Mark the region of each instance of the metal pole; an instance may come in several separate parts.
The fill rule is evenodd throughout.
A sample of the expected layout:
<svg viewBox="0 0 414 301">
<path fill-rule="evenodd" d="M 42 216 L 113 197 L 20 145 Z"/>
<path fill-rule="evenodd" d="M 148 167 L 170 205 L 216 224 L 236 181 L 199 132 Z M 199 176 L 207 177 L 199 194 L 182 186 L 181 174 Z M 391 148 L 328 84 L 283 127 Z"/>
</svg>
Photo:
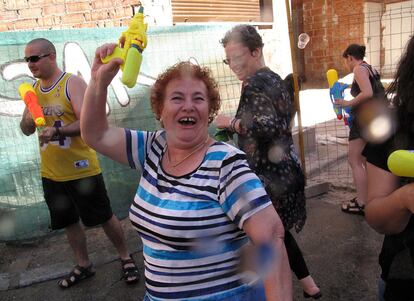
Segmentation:
<svg viewBox="0 0 414 301">
<path fill-rule="evenodd" d="M 289 0 L 285 0 L 286 8 L 286 12 L 288 25 L 291 53 L 292 64 L 294 84 L 294 102 L 297 114 L 298 126 L 299 131 L 298 133 L 301 163 L 305 174 L 306 175 L 305 153 L 304 146 L 303 128 L 302 125 L 299 97 L 298 77 L 297 70 L 297 64 L 295 52 L 296 46 L 295 48 L 294 42 L 293 31 L 291 17 Z"/>
</svg>

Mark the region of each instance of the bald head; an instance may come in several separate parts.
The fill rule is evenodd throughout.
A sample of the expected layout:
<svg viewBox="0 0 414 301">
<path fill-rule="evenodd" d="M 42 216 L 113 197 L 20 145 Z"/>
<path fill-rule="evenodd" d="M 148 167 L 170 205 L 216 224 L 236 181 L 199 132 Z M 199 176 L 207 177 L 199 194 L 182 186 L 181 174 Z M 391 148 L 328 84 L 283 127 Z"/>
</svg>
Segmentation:
<svg viewBox="0 0 414 301">
<path fill-rule="evenodd" d="M 48 40 L 44 38 L 38 38 L 30 41 L 26 46 L 26 47 L 31 46 L 35 46 L 43 53 L 52 53 L 56 54 L 56 49 L 54 45 Z"/>
<path fill-rule="evenodd" d="M 50 80 L 54 80 L 61 72 L 57 64 L 56 57 L 56 49 L 54 45 L 48 40 L 43 38 L 39 38 L 31 41 L 27 44 L 24 51 L 25 55 L 25 59 L 28 63 L 28 66 L 34 77 L 46 82 Z"/>
</svg>

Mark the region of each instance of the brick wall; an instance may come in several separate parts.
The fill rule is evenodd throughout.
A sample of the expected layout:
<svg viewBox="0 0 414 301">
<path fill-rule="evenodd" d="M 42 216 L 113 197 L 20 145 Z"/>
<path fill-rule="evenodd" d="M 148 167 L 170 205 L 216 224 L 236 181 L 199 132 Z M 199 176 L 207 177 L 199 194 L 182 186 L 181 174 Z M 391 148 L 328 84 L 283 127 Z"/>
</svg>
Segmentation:
<svg viewBox="0 0 414 301">
<path fill-rule="evenodd" d="M 399 57 L 404 49 L 405 44 L 414 31 L 412 24 L 414 20 L 413 8 L 414 0 L 292 0 L 295 5 L 293 5 L 294 13 L 299 20 L 294 28 L 297 37 L 302 32 L 307 32 L 312 39 L 304 50 L 297 49 L 297 59 L 300 65 L 297 72 L 306 78 L 305 86 L 310 87 L 326 85 L 325 76 L 326 70 L 333 68 L 337 69 L 340 76 L 346 75 L 348 72 L 343 64 L 342 53 L 350 43 L 364 44 L 367 48 L 366 55 L 367 61 L 372 64 L 380 71 L 383 78 L 392 77 Z"/>
<path fill-rule="evenodd" d="M 99 27 L 104 27 L 123 26 L 127 25 L 132 15 L 131 5 L 138 5 L 139 0 L 6 0 L 8 1 L 0 0 L 0 31 L 38 30 L 70 28 Z"/>
<path fill-rule="evenodd" d="M 337 69 L 339 73 L 343 75 L 347 73 L 342 61 L 342 53 L 350 43 L 363 43 L 364 31 L 364 0 L 303 0 L 302 4 L 303 26 L 303 31 L 309 34 L 311 40 L 305 49 L 302 50 L 304 59 L 303 74 L 308 82 L 320 82 L 325 81 L 325 75 L 327 70 L 331 68 Z"/>
</svg>

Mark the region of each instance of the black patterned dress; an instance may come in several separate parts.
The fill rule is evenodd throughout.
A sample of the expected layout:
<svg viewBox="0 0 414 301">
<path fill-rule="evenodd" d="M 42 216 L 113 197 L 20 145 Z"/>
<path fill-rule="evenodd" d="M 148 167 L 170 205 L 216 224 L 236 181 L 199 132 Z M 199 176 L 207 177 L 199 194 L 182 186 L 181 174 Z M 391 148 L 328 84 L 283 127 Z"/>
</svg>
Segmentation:
<svg viewBox="0 0 414 301">
<path fill-rule="evenodd" d="M 292 100 L 288 93 L 283 80 L 275 73 L 266 67 L 259 70 L 255 74 L 244 81 L 236 117 L 241 119 L 241 127 L 244 133 L 238 135 L 238 146 L 246 153 L 249 164 L 262 181 L 286 229 L 295 228 L 296 232 L 300 231 L 305 224 L 306 214 L 304 189 L 305 183 L 304 176 L 293 143 L 292 134 L 290 128 Z"/>
</svg>

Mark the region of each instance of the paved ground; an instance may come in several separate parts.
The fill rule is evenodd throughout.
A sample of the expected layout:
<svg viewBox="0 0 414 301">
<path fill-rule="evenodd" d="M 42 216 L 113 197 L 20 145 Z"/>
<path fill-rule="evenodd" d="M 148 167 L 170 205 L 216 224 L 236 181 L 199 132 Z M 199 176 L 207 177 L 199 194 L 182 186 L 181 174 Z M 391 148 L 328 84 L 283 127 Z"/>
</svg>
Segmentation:
<svg viewBox="0 0 414 301">
<path fill-rule="evenodd" d="M 343 214 L 339 208 L 340 202 L 351 197 L 351 192 L 336 188 L 323 195 L 308 200 L 308 219 L 306 227 L 297 237 L 312 274 L 322 289 L 323 295 L 322 300 L 332 300 L 363 301 L 376 300 L 376 285 L 379 272 L 377 258 L 382 238 L 369 228 L 362 217 Z M 113 249 L 100 228 L 87 231 L 90 252 L 97 269 L 97 275 L 68 290 L 60 290 L 56 284 L 56 278 L 68 271 L 72 265 L 72 257 L 64 236 L 60 234 L 26 245 L 10 245 L 0 244 L 0 300 L 40 300 L 53 301 L 76 300 L 141 300 L 144 293 L 144 281 L 134 286 L 127 286 L 120 278 L 120 264 Z M 141 246 L 128 221 L 124 219 L 122 223 L 128 238 L 128 243 L 141 270 L 143 269 Z M 301 290 L 294 279 L 294 300 L 303 300 Z"/>
<path fill-rule="evenodd" d="M 346 160 L 347 141 L 343 139 L 344 133 L 338 132 L 335 121 L 317 127 L 316 144 L 316 151 L 310 153 L 307 159 L 307 173 L 312 177 L 307 183 L 314 188 L 314 184 L 329 182 L 335 183 L 326 194 L 308 199 L 308 219 L 305 228 L 296 238 L 303 251 L 310 270 L 323 292 L 322 300 L 337 301 L 367 301 L 376 300 L 376 287 L 379 271 L 377 260 L 382 238 L 366 225 L 363 217 L 344 214 L 339 209 L 340 203 L 354 196 L 354 192 L 346 187 L 352 185 L 352 178 Z M 100 228 L 87 230 L 89 251 L 97 271 L 96 276 L 82 282 L 78 285 L 67 290 L 60 290 L 57 285 L 57 279 L 68 272 L 73 265 L 72 255 L 65 237 L 62 233 L 25 244 L 15 245 L 0 244 L 0 300 L 70 301 L 107 300 L 141 300 L 145 290 L 143 281 L 133 286 L 128 286 L 121 280 L 120 263 L 112 246 Z M 126 234 L 129 247 L 142 272 L 143 268 L 141 243 L 127 220 L 123 220 L 122 224 Z M 303 300 L 302 291 L 294 278 L 294 300 Z"/>
</svg>

